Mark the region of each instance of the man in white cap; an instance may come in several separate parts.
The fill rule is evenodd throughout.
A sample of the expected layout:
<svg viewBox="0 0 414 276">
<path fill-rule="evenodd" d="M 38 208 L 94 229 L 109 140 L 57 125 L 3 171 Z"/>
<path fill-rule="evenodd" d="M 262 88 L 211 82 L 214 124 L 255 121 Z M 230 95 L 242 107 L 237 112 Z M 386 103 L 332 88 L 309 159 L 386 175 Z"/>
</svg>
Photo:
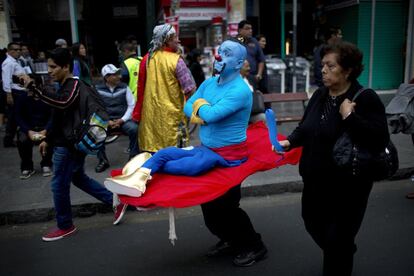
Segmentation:
<svg viewBox="0 0 414 276">
<path fill-rule="evenodd" d="M 133 119 L 140 122 L 139 135 L 139 146 L 141 151 L 154 152 L 166 147 L 172 146 L 176 146 L 180 147 L 187 146 L 188 138 L 187 140 L 186 120 L 183 110 L 186 97 L 196 90 L 196 85 L 189 70 L 181 57 L 177 52 L 179 48 L 179 41 L 175 29 L 169 24 L 164 24 L 155 27 L 153 31 L 153 36 L 150 49 L 141 62 L 139 73 L 138 89 L 137 96 L 137 103 L 133 115 Z"/>
<path fill-rule="evenodd" d="M 135 100 L 129 87 L 125 83 L 121 82 L 121 69 L 116 67 L 112 64 L 107 64 L 102 68 L 101 72 L 104 79 L 104 83 L 96 86 L 97 91 L 100 95 L 110 119 L 109 124 L 109 131 L 118 130 L 129 136 L 130 143 L 129 145 L 130 153 L 129 157 L 132 158 L 138 153 L 137 139 L 138 125 L 135 121 L 131 120 L 132 114 L 135 104 Z M 98 153 L 99 162 L 95 169 L 96 172 L 102 172 L 109 167 L 109 162 L 105 152 L 105 147 L 103 147 Z"/>
<path fill-rule="evenodd" d="M 60 38 L 56 40 L 55 45 L 58 48 L 67 48 L 68 46 L 66 40 L 62 38 Z"/>
</svg>

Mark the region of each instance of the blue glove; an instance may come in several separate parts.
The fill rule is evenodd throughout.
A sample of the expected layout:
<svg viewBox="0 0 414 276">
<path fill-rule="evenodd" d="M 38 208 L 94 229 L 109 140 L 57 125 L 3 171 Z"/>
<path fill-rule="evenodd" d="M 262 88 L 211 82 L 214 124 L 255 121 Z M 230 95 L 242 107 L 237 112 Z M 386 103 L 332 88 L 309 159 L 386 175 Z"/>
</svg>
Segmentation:
<svg viewBox="0 0 414 276">
<path fill-rule="evenodd" d="M 282 147 L 277 139 L 277 131 L 276 118 L 274 113 L 272 109 L 266 109 L 265 113 L 266 117 L 267 125 L 269 134 L 269 138 L 271 142 L 271 143 L 278 152 L 284 152 L 283 147 Z"/>
</svg>

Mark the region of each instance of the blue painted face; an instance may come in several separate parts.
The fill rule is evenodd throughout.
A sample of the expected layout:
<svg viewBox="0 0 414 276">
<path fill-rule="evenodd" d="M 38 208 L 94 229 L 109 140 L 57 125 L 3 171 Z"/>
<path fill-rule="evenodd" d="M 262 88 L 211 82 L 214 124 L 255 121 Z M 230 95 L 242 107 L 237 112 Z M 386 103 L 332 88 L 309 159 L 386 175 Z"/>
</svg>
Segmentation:
<svg viewBox="0 0 414 276">
<path fill-rule="evenodd" d="M 235 74 L 239 74 L 241 68 L 246 57 L 246 51 L 245 47 L 236 42 L 230 41 L 226 41 L 221 44 L 218 50 L 218 55 L 216 56 L 216 60 L 214 64 L 214 68 L 219 75 L 220 73 L 220 77 L 225 79 Z"/>
</svg>

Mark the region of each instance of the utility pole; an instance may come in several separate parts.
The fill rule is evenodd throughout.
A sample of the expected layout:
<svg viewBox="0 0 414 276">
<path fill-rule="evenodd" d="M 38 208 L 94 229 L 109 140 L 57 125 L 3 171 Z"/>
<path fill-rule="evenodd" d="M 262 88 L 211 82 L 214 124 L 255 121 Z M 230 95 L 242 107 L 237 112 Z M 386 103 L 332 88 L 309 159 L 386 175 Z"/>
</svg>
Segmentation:
<svg viewBox="0 0 414 276">
<path fill-rule="evenodd" d="M 75 43 L 79 42 L 78 26 L 77 21 L 77 11 L 76 0 L 68 0 L 69 4 L 70 20 L 71 30 L 72 44 Z"/>
<path fill-rule="evenodd" d="M 410 0 L 409 7 L 408 23 L 407 32 L 406 53 L 406 60 L 405 73 L 404 82 L 408 83 L 412 77 L 413 79 L 414 77 L 414 26 L 413 28 L 414 22 L 414 0 Z"/>
<path fill-rule="evenodd" d="M 146 3 L 146 40 L 147 42 L 145 46 L 143 47 L 146 49 L 148 49 L 151 39 L 152 39 L 153 29 L 154 28 L 156 24 L 155 19 L 155 1 L 151 0 L 147 0 Z"/>
<path fill-rule="evenodd" d="M 0 35 L 0 45 L 6 45 L 10 42 L 12 41 L 12 35 L 10 17 L 10 10 L 8 0 L 2 0 L 1 2 L 2 6 L 2 10 L 0 10 L 0 29 L 2 32 Z"/>
<path fill-rule="evenodd" d="M 285 57 L 285 19 L 285 0 L 281 0 L 280 3 L 280 9 L 281 27 L 281 35 L 280 39 L 281 43 L 280 48 L 281 46 L 281 59 L 284 59 Z"/>
<path fill-rule="evenodd" d="M 368 86 L 368 87 L 372 87 L 373 64 L 374 56 L 374 48 L 375 28 L 375 20 L 376 4 L 376 0 L 372 0 L 371 21 L 370 41 L 370 48 L 369 67 Z"/>
<path fill-rule="evenodd" d="M 297 92 L 297 86 L 296 69 L 296 65 L 297 45 L 297 0 L 293 0 L 293 52 L 293 67 L 292 74 L 293 72 L 292 81 L 292 92 Z"/>
</svg>

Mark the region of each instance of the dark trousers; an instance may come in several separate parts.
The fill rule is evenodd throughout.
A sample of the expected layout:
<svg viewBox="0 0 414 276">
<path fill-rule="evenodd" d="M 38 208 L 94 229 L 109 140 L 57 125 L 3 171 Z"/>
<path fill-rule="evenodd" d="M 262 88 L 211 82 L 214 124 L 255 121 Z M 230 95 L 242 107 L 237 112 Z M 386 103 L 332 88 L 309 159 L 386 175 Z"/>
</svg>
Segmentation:
<svg viewBox="0 0 414 276">
<path fill-rule="evenodd" d="M 135 121 L 131 120 L 129 120 L 123 124 L 122 125 L 120 129 L 111 130 L 108 132 L 115 132 L 119 130 L 123 133 L 127 135 L 128 135 L 130 141 L 129 146 L 130 151 L 129 158 L 130 159 L 131 159 L 138 154 L 139 150 L 138 149 L 138 125 Z M 105 161 L 105 162 L 109 163 L 108 159 L 106 155 L 105 146 L 103 146 L 99 152 L 98 151 L 97 156 L 99 160 L 99 162 Z"/>
<path fill-rule="evenodd" d="M 365 213 L 368 199 L 372 187 L 373 181 L 354 178 L 350 179 L 341 179 L 332 177 L 331 179 L 314 179 L 304 178 L 304 187 L 302 195 L 302 215 L 306 229 L 318 245 L 323 251 L 323 256 L 324 262 L 323 266 L 324 276 L 333 275 L 337 276 L 346 275 L 351 275 L 353 266 L 353 256 L 356 251 L 355 237 L 359 230 Z"/>
<path fill-rule="evenodd" d="M 12 95 L 14 104 L 12 105 L 7 105 L 7 114 L 6 112 L 7 117 L 6 132 L 5 131 L 4 143 L 6 144 L 10 144 L 12 143 L 17 131 L 17 125 L 15 117 L 15 105 L 18 100 L 23 93 L 27 93 L 24 91 L 16 90 L 12 89 Z"/>
<path fill-rule="evenodd" d="M 18 150 L 21 160 L 21 171 L 26 170 L 33 170 L 33 162 L 32 157 L 33 147 L 35 144 L 28 136 L 27 134 L 21 131 L 18 131 L 17 136 L 17 144 Z M 41 167 L 51 167 L 52 165 L 52 157 L 53 153 L 52 149 L 48 148 L 46 155 L 42 156 L 41 164 L 40 162 Z"/>
<path fill-rule="evenodd" d="M 262 246 L 261 236 L 255 230 L 246 212 L 239 207 L 239 203 L 241 198 L 241 189 L 239 184 L 231 189 L 224 195 L 212 201 L 201 205 L 205 223 L 208 229 L 221 240 L 228 242 L 238 251 L 249 250 L 253 250 Z"/>
</svg>

